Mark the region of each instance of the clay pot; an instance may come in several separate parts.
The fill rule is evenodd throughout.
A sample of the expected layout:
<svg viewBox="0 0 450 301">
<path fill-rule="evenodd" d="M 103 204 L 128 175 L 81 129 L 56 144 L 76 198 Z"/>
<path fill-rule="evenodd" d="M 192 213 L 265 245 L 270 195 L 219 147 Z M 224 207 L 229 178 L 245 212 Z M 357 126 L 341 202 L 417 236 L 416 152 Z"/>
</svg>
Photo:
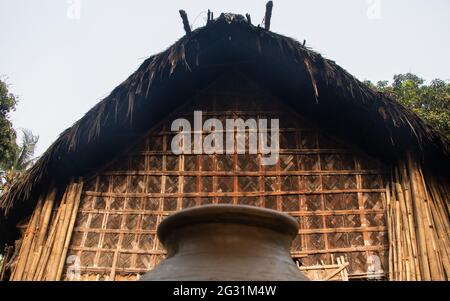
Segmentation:
<svg viewBox="0 0 450 301">
<path fill-rule="evenodd" d="M 160 240 L 167 250 L 167 258 L 154 269 L 143 276 L 141 280 L 201 281 L 208 280 L 279 281 L 299 281 L 308 280 L 300 271 L 290 256 L 289 250 L 292 242 L 298 231 L 298 224 L 295 219 L 285 214 L 272 210 L 248 206 L 224 205 L 209 205 L 186 209 L 168 217 L 160 224 L 157 233 Z"/>
</svg>

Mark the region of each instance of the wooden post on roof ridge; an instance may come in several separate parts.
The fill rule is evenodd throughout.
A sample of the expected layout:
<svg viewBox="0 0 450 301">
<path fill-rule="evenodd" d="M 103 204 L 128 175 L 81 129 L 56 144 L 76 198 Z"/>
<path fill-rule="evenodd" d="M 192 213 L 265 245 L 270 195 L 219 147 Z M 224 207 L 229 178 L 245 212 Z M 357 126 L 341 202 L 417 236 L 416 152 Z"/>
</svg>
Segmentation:
<svg viewBox="0 0 450 301">
<path fill-rule="evenodd" d="M 247 12 L 246 17 L 246 18 L 249 24 L 252 24 L 251 19 L 250 13 L 249 15 Z"/>
<path fill-rule="evenodd" d="M 187 35 L 190 35 L 191 31 L 191 30 L 188 19 L 187 13 L 183 10 L 179 10 L 179 13 L 183 21 L 183 23 L 184 29 Z"/>
<path fill-rule="evenodd" d="M 268 1 L 266 5 L 266 9 L 264 21 L 264 26 L 266 30 L 270 30 L 271 20 L 273 5 L 273 1 Z"/>
<path fill-rule="evenodd" d="M 213 17 L 213 12 L 209 9 L 208 8 L 207 17 L 207 25 L 211 23 L 212 22 L 214 18 Z"/>
</svg>

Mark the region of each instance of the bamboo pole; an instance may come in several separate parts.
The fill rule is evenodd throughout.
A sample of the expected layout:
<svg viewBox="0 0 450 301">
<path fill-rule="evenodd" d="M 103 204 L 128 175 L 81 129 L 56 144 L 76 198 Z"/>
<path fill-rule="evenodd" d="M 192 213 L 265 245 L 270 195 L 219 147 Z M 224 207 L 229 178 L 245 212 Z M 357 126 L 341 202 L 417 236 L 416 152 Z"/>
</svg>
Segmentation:
<svg viewBox="0 0 450 301">
<path fill-rule="evenodd" d="M 388 267 L 389 271 L 388 276 L 390 281 L 394 280 L 393 273 L 394 269 L 393 262 L 392 246 L 391 242 L 393 241 L 392 238 L 392 232 L 391 211 L 391 194 L 390 187 L 389 183 L 387 184 L 386 185 L 386 217 L 388 233 L 389 244 L 388 261 Z"/>
<path fill-rule="evenodd" d="M 450 237 L 448 231 L 450 224 L 448 206 L 448 198 L 450 192 L 444 183 L 440 183 L 433 177 L 425 177 L 424 170 L 408 153 L 405 162 L 401 161 L 392 169 L 390 184 L 386 185 L 388 235 L 390 243 L 389 256 L 389 280 L 448 280 L 450 272 Z"/>
<path fill-rule="evenodd" d="M 60 229 L 61 221 L 64 217 L 65 212 L 66 208 L 65 201 L 67 194 L 67 188 L 61 199 L 57 212 L 54 216 L 50 235 L 45 246 L 44 252 L 41 260 L 38 265 L 39 269 L 36 272 L 35 276 L 35 280 L 46 280 L 46 277 L 51 266 L 54 258 L 54 246 L 55 240 L 58 236 L 58 233 Z"/>
<path fill-rule="evenodd" d="M 33 280 L 43 280 L 44 278 L 44 274 L 46 270 L 47 264 L 51 251 L 54 239 L 56 235 L 57 225 L 59 218 L 61 214 L 61 208 L 58 208 L 56 215 L 54 217 L 52 225 L 50 234 L 47 240 L 43 250 L 42 255 L 38 264 L 37 267 Z"/>
<path fill-rule="evenodd" d="M 397 249 L 398 254 L 397 254 L 399 279 L 403 279 L 403 259 L 404 261 L 403 252 L 403 245 L 401 231 L 401 222 L 400 209 L 400 205 L 398 199 L 397 199 L 395 211 L 396 211 L 396 218 L 395 222 L 396 226 Z"/>
<path fill-rule="evenodd" d="M 61 257 L 58 269 L 57 271 L 56 280 L 60 280 L 62 275 L 64 265 L 69 245 L 72 235 L 77 215 L 80 202 L 83 184 L 82 180 L 80 184 L 75 184 L 74 191 L 75 189 L 74 200 L 74 204 L 68 227 Z"/>
<path fill-rule="evenodd" d="M 61 206 L 64 208 L 63 214 L 62 214 L 58 224 L 58 228 L 53 246 L 52 251 L 48 265 L 48 272 L 46 276 L 46 280 L 51 281 L 56 280 L 56 278 L 58 271 L 60 260 L 62 253 L 68 226 L 70 221 L 70 217 L 72 214 L 73 205 L 74 201 L 74 191 L 75 185 L 72 181 L 66 188 L 65 197 L 63 198 L 63 202 Z"/>
<path fill-rule="evenodd" d="M 34 229 L 32 233 L 32 237 L 30 239 L 30 247 L 28 255 L 24 258 L 23 259 L 25 263 L 23 273 L 20 280 L 27 280 L 30 270 L 32 264 L 34 259 L 37 240 L 36 234 L 39 233 L 40 230 L 42 226 L 41 220 L 42 221 L 43 212 L 45 205 L 45 194 L 39 198 L 39 200 L 38 204 L 35 209 L 37 213 L 37 217 L 35 223 Z"/>
<path fill-rule="evenodd" d="M 445 207 L 442 195 L 440 193 L 439 189 L 433 181 L 430 187 L 430 194 L 432 195 L 432 199 L 436 201 L 431 205 L 431 211 L 432 215 L 436 221 L 436 230 L 438 234 L 438 244 L 441 254 L 443 269 L 447 280 L 450 276 L 450 236 L 447 229 L 450 229 L 450 221 L 447 214 L 446 218 L 443 214 L 445 211 Z"/>
<path fill-rule="evenodd" d="M 397 188 L 400 217 L 401 228 L 402 242 L 404 246 L 403 250 L 404 252 L 403 258 L 405 269 L 404 271 L 406 280 L 411 280 L 410 269 L 410 264 L 412 261 L 411 240 L 409 234 L 409 229 L 407 219 L 407 215 L 405 202 L 404 198 L 405 198 L 400 184 L 396 184 Z"/>
<path fill-rule="evenodd" d="M 439 223 L 439 219 L 434 219 L 431 211 L 431 207 L 440 200 L 436 199 L 433 199 L 431 194 L 427 188 L 427 186 L 424 175 L 422 169 L 418 169 L 419 174 L 425 194 L 426 198 L 426 205 L 427 215 L 430 221 L 430 231 L 432 235 L 431 238 L 433 248 L 435 253 L 436 259 L 436 263 L 437 268 L 436 273 L 439 278 L 436 280 L 442 280 L 440 281 L 446 280 L 445 273 L 443 265 L 443 260 L 441 254 L 443 251 L 439 251 L 439 231 L 436 225 Z"/>
<path fill-rule="evenodd" d="M 67 205 L 65 203 L 61 203 L 59 210 L 60 212 L 58 220 L 56 220 L 55 229 L 55 233 L 49 249 L 49 252 L 47 262 L 45 266 L 44 267 L 44 272 L 42 276 L 42 280 L 47 280 L 45 281 L 53 280 L 50 275 L 54 269 L 55 261 L 57 256 L 57 251 L 56 246 L 61 235 L 62 230 L 62 226 L 66 213 L 67 209 Z"/>
<path fill-rule="evenodd" d="M 431 280 L 431 273 L 428 260 L 428 252 L 426 236 L 426 232 L 424 224 L 424 220 L 422 203 L 423 199 L 422 200 L 419 190 L 418 192 L 417 181 L 415 175 L 411 157 L 408 154 L 407 162 L 410 179 L 409 179 L 412 192 L 413 202 L 415 217 L 415 223 L 417 228 L 418 234 L 418 255 L 421 266 L 421 274 L 423 280 Z"/>
<path fill-rule="evenodd" d="M 37 232 L 36 244 L 33 257 L 28 274 L 24 280 L 33 280 L 37 268 L 39 263 L 45 241 L 45 237 L 47 233 L 49 226 L 51 216 L 54 202 L 56 195 L 56 189 L 52 189 L 46 196 L 41 216 L 40 227 L 38 234 Z"/>
<path fill-rule="evenodd" d="M 26 263 L 28 259 L 32 244 L 36 227 L 38 223 L 40 213 L 42 205 L 42 200 L 39 200 L 35 210 L 34 211 L 29 222 L 29 224 L 25 233 L 19 253 L 17 264 L 12 274 L 11 279 L 13 281 L 21 281 L 26 267 Z"/>
<path fill-rule="evenodd" d="M 399 272 L 398 261 L 397 246 L 398 246 L 396 230 L 396 210 L 395 212 L 396 204 L 397 200 L 396 202 L 393 183 L 390 189 L 392 190 L 394 199 L 391 205 L 392 209 L 391 222 L 392 227 L 391 228 L 391 241 L 393 264 L 392 264 L 394 268 L 392 272 L 392 276 L 393 280 L 397 280 L 399 279 L 398 270 Z"/>
<path fill-rule="evenodd" d="M 413 167 L 416 187 L 420 194 L 422 201 L 420 204 L 422 206 L 424 223 L 423 226 L 425 231 L 425 235 L 428 258 L 427 258 L 429 263 L 431 279 L 429 280 L 442 280 L 442 276 L 440 272 L 440 264 L 439 255 L 436 248 L 435 232 L 434 227 L 434 223 L 430 216 L 429 207 L 429 201 L 428 194 L 424 185 L 424 181 L 422 176 L 421 171 L 416 162 L 410 160 Z"/>
<path fill-rule="evenodd" d="M 421 280 L 420 271 L 420 267 L 418 258 L 417 253 L 417 243 L 414 219 L 413 218 L 413 208 L 412 203 L 411 190 L 408 184 L 408 181 L 404 181 L 407 179 L 407 173 L 406 168 L 403 162 L 400 162 L 400 172 L 399 172 L 401 183 L 402 188 L 404 192 L 405 199 L 405 203 L 407 214 L 407 220 L 410 238 L 411 238 L 411 245 L 412 259 L 411 263 L 412 268 L 411 270 L 413 274 L 412 276 L 412 280 Z"/>
<path fill-rule="evenodd" d="M 441 253 L 442 265 L 442 271 L 444 275 L 444 278 L 448 279 L 450 275 L 450 254 L 449 245 L 450 245 L 447 240 L 446 242 L 446 236 L 448 239 L 448 235 L 446 232 L 445 228 L 442 227 L 442 222 L 438 223 L 436 228 L 439 234 L 438 246 Z M 437 217 L 435 218 L 439 220 L 438 212 L 435 207 L 433 208 L 432 209 L 432 214 Z"/>
</svg>

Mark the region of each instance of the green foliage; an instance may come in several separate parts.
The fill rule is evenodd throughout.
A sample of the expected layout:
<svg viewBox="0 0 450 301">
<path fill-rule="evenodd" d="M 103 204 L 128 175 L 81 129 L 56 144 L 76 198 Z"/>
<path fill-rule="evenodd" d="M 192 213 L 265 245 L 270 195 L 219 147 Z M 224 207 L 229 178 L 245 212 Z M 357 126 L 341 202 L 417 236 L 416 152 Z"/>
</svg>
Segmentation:
<svg viewBox="0 0 450 301">
<path fill-rule="evenodd" d="M 32 163 L 36 145 L 39 137 L 34 135 L 30 130 L 22 130 L 23 136 L 20 145 L 17 144 L 16 139 L 16 133 L 11 123 L 9 114 L 14 111 L 17 103 L 16 97 L 8 91 L 8 87 L 6 83 L 0 80 L 0 192 L 5 191 L 22 172 L 31 166 Z"/>
<path fill-rule="evenodd" d="M 16 151 L 9 161 L 4 164 L 5 170 L 21 171 L 25 170 L 31 166 L 34 160 L 34 154 L 37 143 L 39 139 L 39 136 L 33 134 L 30 130 L 22 129 L 22 135 L 23 133 L 22 139 L 20 145 L 16 149 Z"/>
<path fill-rule="evenodd" d="M 10 112 L 14 111 L 17 101 L 16 97 L 9 92 L 6 83 L 0 80 L 0 168 L 4 170 L 6 162 L 10 162 L 17 152 L 18 148 L 16 141 L 16 133 L 13 127 L 9 117 Z"/>
<path fill-rule="evenodd" d="M 411 73 L 394 75 L 392 85 L 387 81 L 380 81 L 374 84 L 369 81 L 365 82 L 374 89 L 386 93 L 422 118 L 445 135 L 450 138 L 450 83 L 440 79 L 434 79 L 428 84 L 421 78 Z"/>
<path fill-rule="evenodd" d="M 10 186 L 17 178 L 17 177 L 31 166 L 35 160 L 34 156 L 35 150 L 39 137 L 35 135 L 29 130 L 22 129 L 23 134 L 21 142 L 19 146 L 17 146 L 16 151 L 7 162 L 4 163 L 2 168 L 0 168 L 0 191 L 6 191 Z"/>
</svg>

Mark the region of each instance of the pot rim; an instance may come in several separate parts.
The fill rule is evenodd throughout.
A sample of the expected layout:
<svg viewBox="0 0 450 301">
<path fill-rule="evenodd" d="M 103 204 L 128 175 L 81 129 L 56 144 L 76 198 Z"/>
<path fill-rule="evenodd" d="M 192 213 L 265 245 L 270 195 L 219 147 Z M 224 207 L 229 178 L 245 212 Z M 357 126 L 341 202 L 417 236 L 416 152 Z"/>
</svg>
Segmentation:
<svg viewBox="0 0 450 301">
<path fill-rule="evenodd" d="M 239 224 L 262 227 L 295 237 L 298 233 L 299 226 L 297 220 L 288 214 L 278 211 L 270 209 L 244 205 L 213 204 L 211 205 L 206 205 L 184 209 L 169 216 L 161 222 L 157 230 L 157 234 L 159 239 L 164 245 L 169 235 L 180 228 L 196 224 L 227 223 Z"/>
</svg>

